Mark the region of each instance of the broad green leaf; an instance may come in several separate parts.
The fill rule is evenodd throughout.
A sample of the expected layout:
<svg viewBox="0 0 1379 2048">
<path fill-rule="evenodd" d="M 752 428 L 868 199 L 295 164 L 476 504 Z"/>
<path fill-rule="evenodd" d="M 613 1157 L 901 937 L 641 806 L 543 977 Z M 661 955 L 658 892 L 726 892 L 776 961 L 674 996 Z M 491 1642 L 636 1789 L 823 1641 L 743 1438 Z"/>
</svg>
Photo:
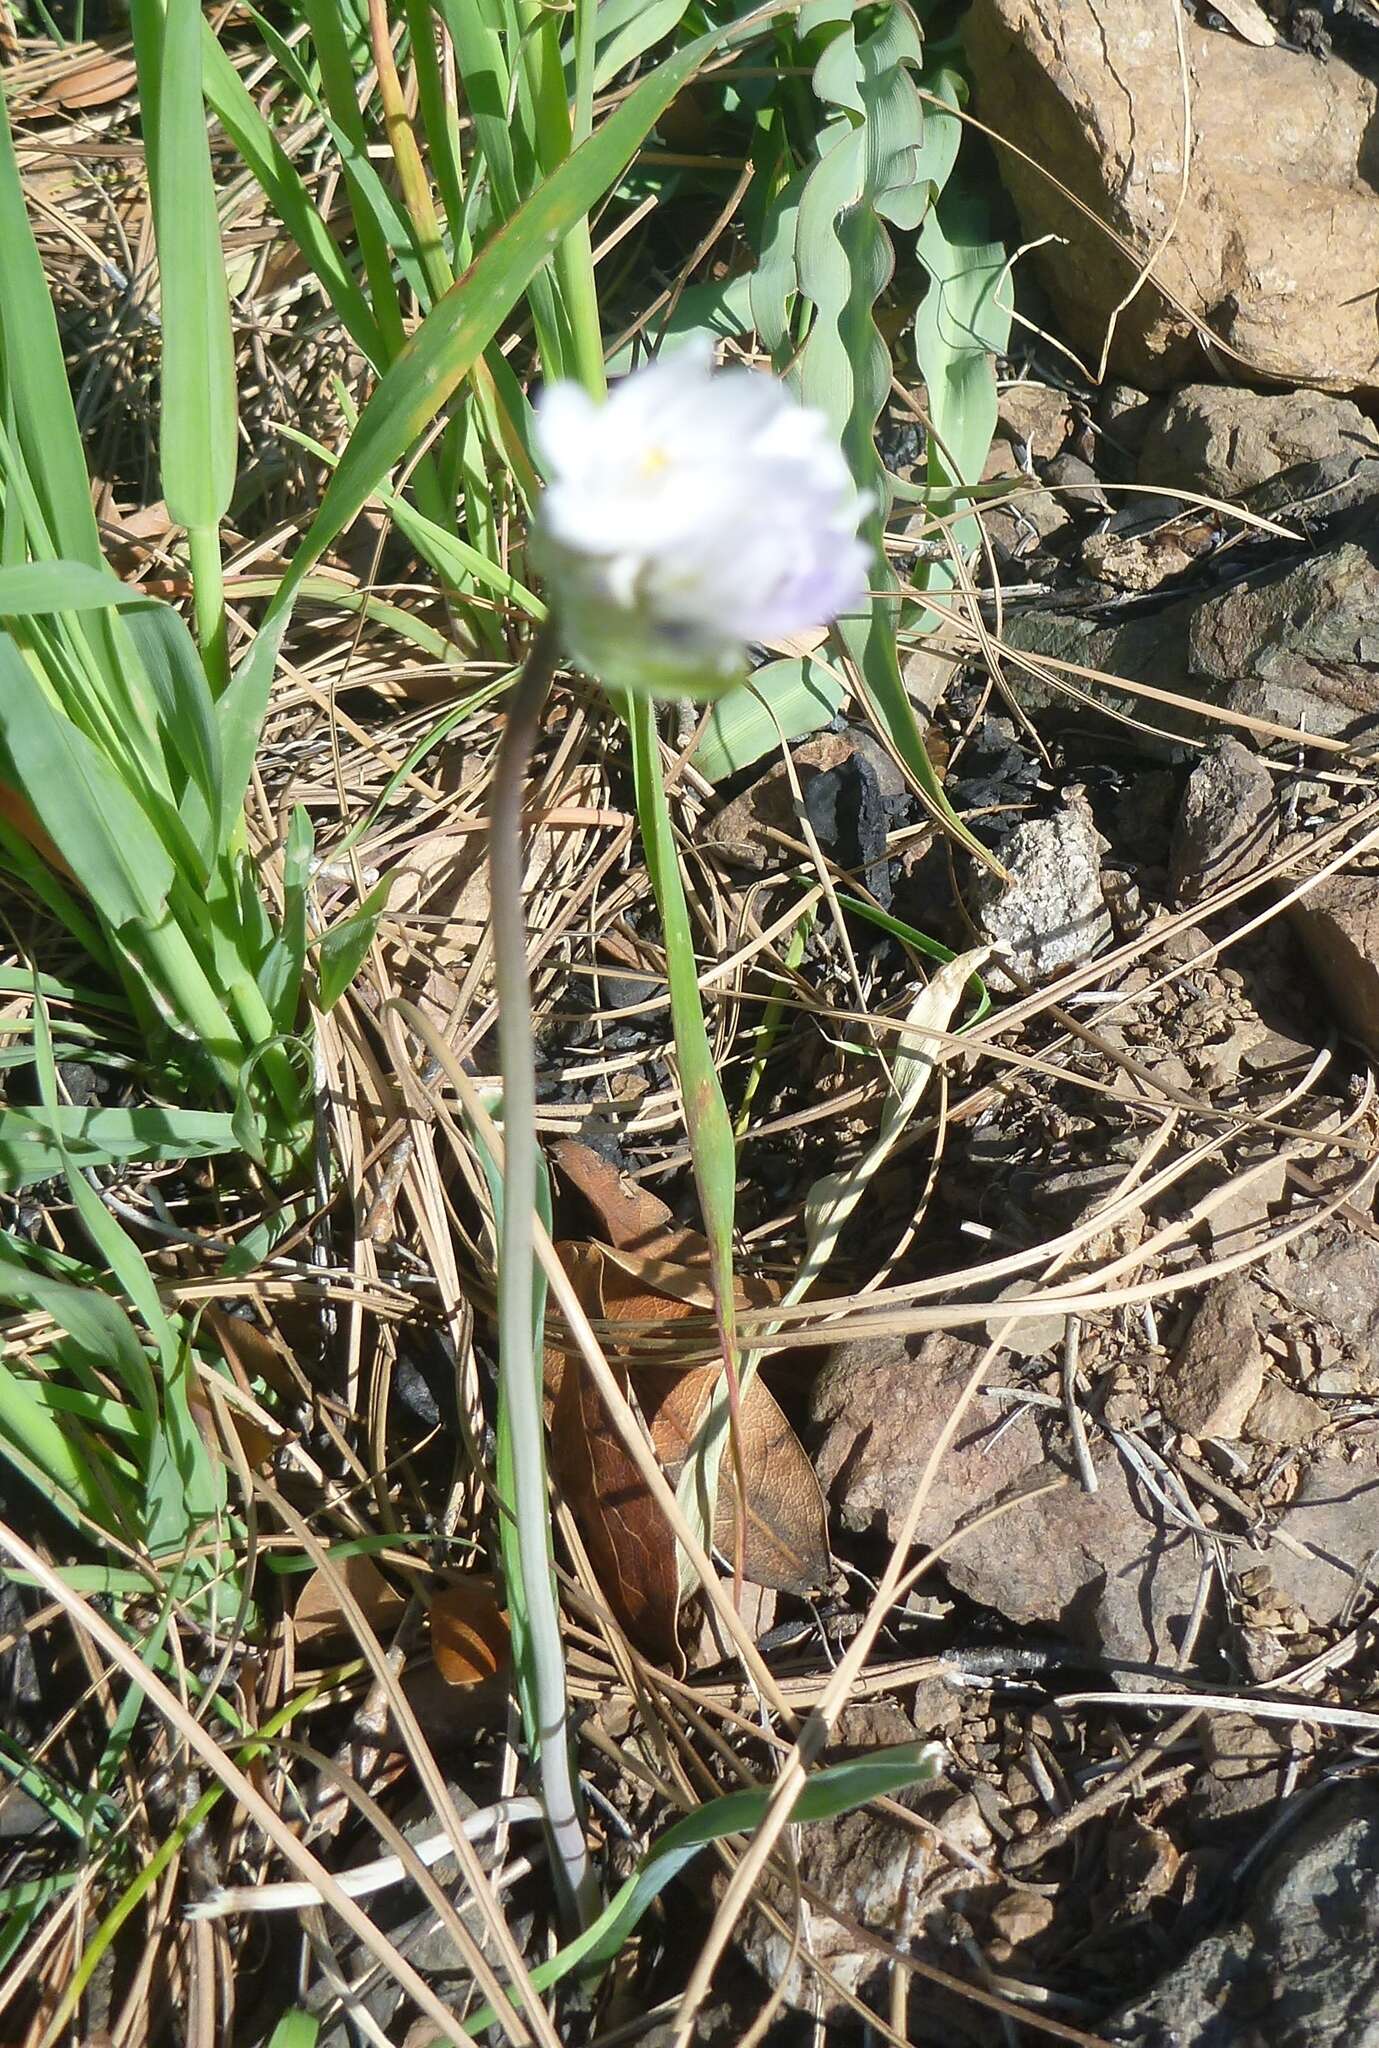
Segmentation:
<svg viewBox="0 0 1379 2048">
<path fill-rule="evenodd" d="M 930 212 L 918 237 L 918 253 L 931 281 L 916 318 L 916 351 L 924 375 L 930 421 L 928 510 L 946 513 L 971 501 L 951 486 L 978 484 L 996 427 L 997 401 L 994 356 L 1007 347 L 1012 319 L 1006 251 L 991 235 L 991 211 L 984 194 L 950 185 Z M 975 515 L 959 520 L 951 532 L 954 546 L 963 551 L 977 545 L 979 535 Z"/>
<path fill-rule="evenodd" d="M 822 730 L 837 715 L 846 697 L 846 687 L 822 662 L 809 657 L 780 659 L 757 668 L 745 682 L 715 701 L 691 758 L 697 770 L 711 783 L 719 782 L 777 750 L 782 738 L 789 741 Z"/>
<path fill-rule="evenodd" d="M 893 275 L 894 254 L 883 218 L 909 227 L 920 217 L 932 188 L 914 174 L 924 138 L 924 108 L 912 76 L 924 49 L 910 10 L 890 4 L 865 34 L 862 15 L 842 21 L 813 74 L 816 94 L 834 113 L 818 139 L 819 159 L 800 192 L 796 249 L 800 287 L 814 307 L 814 317 L 793 377 L 802 398 L 821 409 L 833 424 L 859 485 L 871 493 L 875 509 L 865 529 L 874 549 L 873 583 L 876 591 L 867 614 L 840 621 L 840 634 L 856 662 L 870 703 L 929 808 L 974 855 L 987 863 L 991 858 L 953 812 L 930 761 L 899 668 L 895 642 L 900 608 L 882 543 L 889 500 L 885 473 L 874 444 L 875 425 L 890 388 L 891 358 L 875 322 L 873 306 Z"/>
<path fill-rule="evenodd" d="M 8 635 L 0 632 L 0 740 L 33 809 L 69 867 L 107 921 L 117 927 L 133 922 L 157 924 L 174 877 L 173 861 L 133 795 L 95 744 L 55 707 Z"/>
<path fill-rule="evenodd" d="M 93 568 L 78 560 L 50 559 L 0 567 L 0 617 L 15 618 L 119 608 L 149 607 L 152 602 L 146 593 L 123 584 L 105 568 Z"/>
<path fill-rule="evenodd" d="M 593 80 L 593 91 L 602 92 L 619 73 L 630 66 L 657 42 L 675 29 L 687 11 L 689 0 L 602 0 L 597 10 L 597 41 Z"/>
</svg>

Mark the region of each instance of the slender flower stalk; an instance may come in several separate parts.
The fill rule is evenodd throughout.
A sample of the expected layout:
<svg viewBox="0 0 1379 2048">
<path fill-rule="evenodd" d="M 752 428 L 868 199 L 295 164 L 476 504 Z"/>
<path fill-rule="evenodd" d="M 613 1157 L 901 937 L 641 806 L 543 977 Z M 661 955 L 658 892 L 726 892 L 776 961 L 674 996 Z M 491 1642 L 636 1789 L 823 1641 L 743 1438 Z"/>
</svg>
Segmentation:
<svg viewBox="0 0 1379 2048">
<path fill-rule="evenodd" d="M 549 619 L 535 639 L 509 702 L 492 788 L 489 823 L 490 894 L 503 1094 L 504 1170 L 498 1277 L 499 1366 L 513 1452 L 513 1511 L 527 1617 L 532 1687 L 540 1746 L 541 1786 L 553 1862 L 568 1917 L 580 1927 L 598 1907 L 571 1762 L 564 1658 L 557 1597 L 549 1560 L 546 1466 L 533 1315 L 534 1244 L 533 1225 L 537 1172 L 535 1059 L 523 894 L 524 855 L 522 817 L 527 769 L 558 653 L 557 633 Z"/>
<path fill-rule="evenodd" d="M 747 671 L 751 645 L 830 622 L 864 594 L 869 556 L 857 530 L 865 506 L 822 416 L 798 404 L 773 378 L 737 370 L 713 376 L 711 350 L 689 347 L 628 377 L 601 403 L 576 383 L 548 385 L 537 407 L 537 445 L 549 480 L 533 530 L 533 552 L 550 585 L 553 610 L 535 641 L 511 698 L 494 776 L 489 823 L 490 890 L 503 1090 L 504 1170 L 498 1282 L 500 1380 L 512 1454 L 514 1515 L 545 1813 L 554 1867 L 569 1917 L 585 1924 L 597 1903 L 571 1761 L 563 1651 L 555 1586 L 549 1562 L 547 1487 L 533 1312 L 533 1216 L 537 1185 L 535 1061 L 523 896 L 523 797 L 529 760 L 561 644 L 602 683 L 643 695 L 716 695 Z M 731 1189 L 732 1131 L 718 1095 L 719 1107 Z M 680 952 L 692 960 L 688 923 L 681 908 Z"/>
</svg>

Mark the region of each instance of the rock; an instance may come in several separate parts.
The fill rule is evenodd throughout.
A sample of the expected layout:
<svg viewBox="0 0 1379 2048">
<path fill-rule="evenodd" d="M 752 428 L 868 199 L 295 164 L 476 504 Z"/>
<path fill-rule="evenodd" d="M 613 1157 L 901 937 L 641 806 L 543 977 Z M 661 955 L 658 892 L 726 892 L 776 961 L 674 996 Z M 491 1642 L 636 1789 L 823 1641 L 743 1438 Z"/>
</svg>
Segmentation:
<svg viewBox="0 0 1379 2048">
<path fill-rule="evenodd" d="M 1056 1909 L 1052 1900 L 1040 1894 L 1027 1891 L 1016 1891 L 1000 1900 L 992 1910 L 990 1918 L 993 1931 L 1012 1951 L 1038 1937 L 1053 1924 Z"/>
<path fill-rule="evenodd" d="M 1228 1712 L 1205 1715 L 1201 1727 L 1202 1747 L 1209 1769 L 1195 1789 L 1195 1805 L 1200 1822 L 1226 1822 L 1278 1799 L 1283 1788 L 1283 1772 L 1290 1749 L 1276 1725 L 1263 1722 L 1243 1713 Z"/>
<path fill-rule="evenodd" d="M 1006 661 L 1005 672 L 1020 706 L 1035 719 L 1051 715 L 1084 731 L 1091 712 L 1084 701 L 1076 701 L 1057 683 L 1057 663 L 1188 695 L 1201 694 L 1191 680 L 1188 663 L 1189 633 L 1197 601 L 1180 599 L 1161 608 L 1102 620 L 1082 610 L 1012 609 L 1005 620 L 1004 638 L 1009 648 L 1050 661 L 1049 675 L 1031 674 L 1019 661 Z M 1094 683 L 1091 694 L 1113 714 L 1145 720 L 1146 700 L 1127 689 L 1117 689 L 1114 681 Z M 1155 702 L 1149 710 L 1153 725 L 1174 734 L 1196 732 L 1201 722 L 1190 711 Z M 1087 691 L 1086 681 L 1075 675 L 1068 679 L 1072 690 Z M 1141 752 L 1155 752 L 1153 741 L 1140 741 Z"/>
<path fill-rule="evenodd" d="M 1036 1283 L 1027 1279 L 1017 1281 L 1004 1288 L 999 1298 L 1000 1305 L 987 1320 L 985 1327 L 988 1338 L 994 1340 L 1001 1334 L 1005 1350 L 1014 1356 L 1030 1361 L 1041 1360 L 1062 1345 L 1067 1331 L 1067 1316 L 1061 1313 L 1033 1312 L 1020 1317 L 1012 1326 L 1011 1316 L 1018 1313 L 1018 1304 L 1028 1294 L 1035 1291 Z"/>
<path fill-rule="evenodd" d="M 1373 1052 L 1379 1053 L 1379 876 L 1341 872 L 1328 877 L 1292 906 L 1290 918 L 1310 961 L 1325 986 L 1341 1026 Z"/>
<path fill-rule="evenodd" d="M 905 778 L 885 749 L 868 732 L 847 728 L 820 734 L 792 748 L 791 755 L 807 814 L 826 851 L 837 853 L 844 866 L 867 866 L 883 851 L 889 806 L 905 802 Z M 703 841 L 745 869 L 761 874 L 784 857 L 776 833 L 797 841 L 802 836 L 786 764 L 779 761 L 707 821 Z"/>
<path fill-rule="evenodd" d="M 1046 819 L 1028 820 L 1015 827 L 1001 847 L 1001 857 L 1011 877 L 1006 883 L 983 868 L 974 875 L 972 887 L 974 921 L 981 936 L 1002 950 L 1020 979 L 1038 986 L 1087 958 L 1111 938 L 1111 921 L 1101 887 L 1101 857 L 1107 846 L 1096 829 L 1086 800 L 1073 792 L 1063 809 Z M 995 959 L 986 971 L 992 987 L 1008 990 L 1015 985 Z"/>
<path fill-rule="evenodd" d="M 941 1459 L 914 1536 L 919 1546 L 939 1544 L 1004 1499 L 1014 1502 L 1004 1513 L 958 1536 L 942 1562 L 945 1576 L 958 1591 L 1020 1625 L 1051 1624 L 1108 1657 L 1171 1665 L 1195 1599 L 1199 1573 L 1194 1545 L 1181 1529 L 1164 1524 L 1158 1503 L 1128 1480 L 1118 1456 L 1098 1459 L 1099 1491 L 1090 1495 L 1046 1458 L 1032 1412 L 1016 1414 L 980 1395 L 970 1407 L 955 1442 Z M 841 1345 L 830 1357 L 811 1395 L 818 1475 L 844 1528 L 894 1540 L 931 1453 L 981 1349 L 946 1335 L 931 1334 L 903 1345 L 884 1339 Z"/>
<path fill-rule="evenodd" d="M 1066 392 L 1031 379 L 1006 384 L 998 394 L 997 434 L 1011 444 L 1023 446 L 1035 462 L 1051 459 L 1063 444 L 1070 419 L 1070 401 Z"/>
<path fill-rule="evenodd" d="M 1009 445 L 998 440 L 993 445 L 983 469 L 983 483 L 1007 483 L 1010 494 L 1009 501 L 993 503 L 981 512 L 982 525 L 999 566 L 1022 561 L 1054 543 L 1070 529 L 1069 515 L 1057 496 L 1025 475 Z"/>
<path fill-rule="evenodd" d="M 1273 777 L 1258 756 L 1238 741 L 1227 737 L 1202 756 L 1189 778 L 1170 848 L 1170 878 L 1179 901 L 1188 906 L 1259 866 L 1271 848 L 1278 824 Z"/>
<path fill-rule="evenodd" d="M 1221 688 L 1230 685 L 1232 707 L 1334 737 L 1379 714 L 1379 565 L 1371 548 L 1348 542 L 1335 549 L 1228 589 L 1200 604 L 1189 624 L 1187 655 L 1192 674 Z"/>
<path fill-rule="evenodd" d="M 844 1527 L 856 1533 L 874 1532 L 889 1540 L 907 1512 L 927 1458 L 984 1348 L 940 1332 L 916 1338 L 863 1340 L 834 1349 L 814 1385 L 809 1402 L 817 1474 Z M 980 1394 L 969 1407 L 956 1440 L 940 1464 L 921 1523 L 918 1542 L 941 1541 L 963 1517 L 989 1503 L 1043 1459 L 1042 1441 L 1031 1411 L 1026 1411 L 1002 1431 L 1009 1410 Z"/>
<path fill-rule="evenodd" d="M 1364 390 L 1377 381 L 1373 308 L 1355 281 L 1379 273 L 1379 214 L 1372 187 L 1376 86 L 1342 62 L 1316 63 L 1285 46 L 1255 48 L 1186 14 L 1183 18 L 1193 129 L 1187 196 L 1180 209 L 1184 159 L 1183 84 L 1161 0 L 976 0 L 962 23 L 980 119 L 1025 152 L 998 151 L 1001 171 L 1017 207 L 1034 264 L 1076 349 L 1095 364 L 1113 314 L 1112 370 L 1150 390 L 1163 390 L 1201 367 L 1202 344 L 1174 298 L 1240 355 L 1249 373 Z M 1062 196 L 1059 180 L 1129 245 L 1123 251 Z M 1154 275 L 1125 303 L 1152 257 Z"/>
<path fill-rule="evenodd" d="M 1237 1552 L 1232 1560 L 1241 1572 L 1263 1564 L 1282 1603 L 1300 1607 L 1313 1624 L 1325 1628 L 1337 1621 L 1348 1602 L 1355 1598 L 1362 1613 L 1373 1605 L 1373 1561 L 1379 1550 L 1379 1436 L 1370 1431 L 1346 1457 L 1338 1454 L 1320 1458 L 1305 1474 L 1293 1500 L 1281 1511 L 1266 1547 Z"/>
<path fill-rule="evenodd" d="M 1098 419 L 1104 435 L 1125 461 L 1124 476 L 1132 476 L 1155 408 L 1155 401 L 1145 392 L 1126 382 L 1112 381 L 1103 387 L 1098 407 Z"/>
<path fill-rule="evenodd" d="M 1342 1223 L 1330 1222 L 1290 1242 L 1271 1257 L 1264 1271 L 1270 1283 L 1278 1289 L 1287 1310 L 1309 1314 L 1328 1324 L 1348 1342 L 1367 1366 L 1379 1365 L 1379 1241 L 1365 1232 L 1351 1229 Z"/>
<path fill-rule="evenodd" d="M 1314 390 L 1267 394 L 1241 387 L 1196 384 L 1183 387 L 1157 409 L 1147 428 L 1138 466 L 1139 482 L 1195 491 L 1217 498 L 1234 498 L 1299 463 L 1379 454 L 1379 431 L 1352 401 Z"/>
<path fill-rule="evenodd" d="M 1204 1291 L 1170 1369 L 1161 1379 L 1158 1390 L 1161 1409 L 1174 1428 L 1191 1437 L 1239 1438 L 1263 1384 L 1265 1360 L 1254 1317 L 1259 1303 L 1258 1290 L 1247 1280 L 1233 1274 L 1211 1282 Z"/>
<path fill-rule="evenodd" d="M 1379 1795 L 1361 1783 L 1334 1793 L 1288 1832 L 1262 1869 L 1255 1873 L 1243 1912 L 1230 1926 L 1203 1939 L 1144 1996 L 1097 2029 L 1107 2040 L 1140 2048 L 1238 2048 L 1267 2041 L 1271 2048 L 1379 2048 Z"/>
<path fill-rule="evenodd" d="M 796 1839 L 799 1879 L 863 1925 L 903 1945 L 924 1933 L 924 1915 L 920 1902 L 925 1882 L 946 1864 L 933 1836 L 868 1808 L 801 1828 Z M 769 1985 L 784 1982 L 784 1999 L 793 2007 L 811 2009 L 817 1995 L 826 2015 L 848 2010 L 811 1969 L 796 1961 L 788 1973 L 790 1938 L 759 1912 L 745 1915 L 738 1941 L 741 1953 Z M 822 1914 L 809 1916 L 809 1949 L 850 1992 L 883 1977 L 887 1965 L 874 1949 L 864 1946 L 836 1919 Z M 768 1880 L 765 1891 L 788 1928 L 794 1917 L 794 1899 L 785 1884 Z M 926 1815 L 942 1828 L 942 1810 L 931 1801 Z"/>
<path fill-rule="evenodd" d="M 1329 1419 L 1327 1410 L 1321 1403 L 1277 1380 L 1267 1380 L 1245 1418 L 1243 1434 L 1252 1441 L 1281 1448 L 1295 1448 L 1310 1442 Z"/>
</svg>

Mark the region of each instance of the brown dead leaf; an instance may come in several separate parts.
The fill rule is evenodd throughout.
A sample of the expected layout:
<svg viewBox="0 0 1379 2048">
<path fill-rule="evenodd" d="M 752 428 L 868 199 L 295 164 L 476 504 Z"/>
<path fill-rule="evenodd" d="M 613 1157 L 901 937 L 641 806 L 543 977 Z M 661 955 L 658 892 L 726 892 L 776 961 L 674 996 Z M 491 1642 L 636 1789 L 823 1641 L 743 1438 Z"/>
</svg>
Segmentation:
<svg viewBox="0 0 1379 2048">
<path fill-rule="evenodd" d="M 35 111 L 45 112 L 91 108 L 111 103 L 134 91 L 138 82 L 133 57 L 96 53 L 65 68 L 35 97 Z"/>
<path fill-rule="evenodd" d="M 764 1381 L 756 1374 L 743 1395 L 739 1422 L 743 1470 L 747 1492 L 747 1513 L 743 1549 L 743 1576 L 752 1583 L 803 1596 L 826 1587 L 832 1575 L 825 1501 L 815 1470 L 797 1435 Z M 716 1383 L 716 1367 L 681 1378 L 677 1401 L 662 1405 L 651 1425 L 657 1450 L 675 1485 Z M 721 1468 L 714 1528 L 714 1545 L 727 1557 L 733 1556 L 737 1490 L 733 1459 L 725 1455 Z"/>
<path fill-rule="evenodd" d="M 578 1521 L 588 1553 L 609 1606 L 631 1639 L 679 1667 L 677 1632 L 679 1575 L 673 1535 L 606 1413 L 595 1387 L 579 1361 L 570 1361 L 563 1375 L 555 1405 L 551 1452 L 553 1474 Z M 625 1392 L 628 1388 L 627 1370 L 614 1358 L 609 1361 Z"/>
<path fill-rule="evenodd" d="M 299 1644 L 315 1647 L 353 1635 L 341 1602 L 337 1584 L 341 1578 L 374 1630 L 383 1635 L 400 1621 L 405 1605 L 405 1596 L 389 1581 L 367 1555 L 352 1555 L 337 1562 L 330 1574 L 318 1567 L 306 1578 L 291 1619 Z"/>
<path fill-rule="evenodd" d="M 210 1305 L 203 1310 L 202 1323 L 212 1334 L 243 1392 L 250 1393 L 252 1380 L 258 1378 L 280 1395 L 294 1400 L 302 1391 L 291 1369 L 287 1349 L 276 1336 L 264 1331 L 258 1324 Z"/>
<path fill-rule="evenodd" d="M 586 1145 L 575 1139 L 564 1139 L 550 1146 L 551 1158 L 562 1175 L 587 1202 L 597 1218 L 602 1236 L 614 1247 L 636 1249 L 665 1234 L 673 1215 L 668 1206 Z"/>
<path fill-rule="evenodd" d="M 551 1346 L 545 1363 L 555 1477 L 578 1521 L 606 1599 L 630 1636 L 656 1654 L 677 1654 L 678 1568 L 674 1536 L 618 1437 L 582 1365 Z M 828 1583 L 831 1570 L 823 1497 L 806 1452 L 769 1390 L 758 1376 L 745 1391 L 741 1418 L 743 1466 L 747 1498 L 743 1573 L 753 1583 L 803 1594 Z M 560 1255 L 586 1311 L 605 1320 L 675 1324 L 701 1311 L 709 1302 L 706 1241 L 695 1233 L 679 1232 L 645 1255 L 585 1242 L 561 1244 Z M 609 1361 L 646 1420 L 658 1456 L 673 1486 L 722 1372 L 718 1361 L 684 1366 L 627 1355 L 612 1349 Z M 729 1458 L 724 1461 L 714 1538 L 731 1555 L 737 1495 Z M 743 1283 L 739 1299 L 772 1301 L 777 1296 L 767 1282 Z"/>
<path fill-rule="evenodd" d="M 498 1602 L 494 1580 L 473 1573 L 444 1586 L 432 1596 L 429 1606 L 432 1647 L 437 1668 L 448 1684 L 458 1687 L 474 1687 L 496 1676 L 509 1663 L 510 1641 L 507 1615 Z"/>
</svg>

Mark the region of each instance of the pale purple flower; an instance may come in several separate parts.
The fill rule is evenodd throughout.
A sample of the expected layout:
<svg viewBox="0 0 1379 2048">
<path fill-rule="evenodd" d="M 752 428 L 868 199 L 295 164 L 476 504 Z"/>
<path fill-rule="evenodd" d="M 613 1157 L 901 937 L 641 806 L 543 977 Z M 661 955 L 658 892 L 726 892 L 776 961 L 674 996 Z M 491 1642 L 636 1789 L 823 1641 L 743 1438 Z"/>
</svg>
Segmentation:
<svg viewBox="0 0 1379 2048">
<path fill-rule="evenodd" d="M 571 650 L 582 663 L 613 685 L 699 695 L 721 689 L 744 673 L 748 646 L 827 624 L 863 600 L 870 556 L 857 531 L 866 506 L 822 414 L 800 404 L 776 378 L 736 368 L 714 374 L 710 348 L 690 345 L 622 379 L 601 404 L 572 382 L 548 385 L 536 405 L 536 439 L 549 483 L 537 513 L 536 557 L 549 582 Z"/>
</svg>

